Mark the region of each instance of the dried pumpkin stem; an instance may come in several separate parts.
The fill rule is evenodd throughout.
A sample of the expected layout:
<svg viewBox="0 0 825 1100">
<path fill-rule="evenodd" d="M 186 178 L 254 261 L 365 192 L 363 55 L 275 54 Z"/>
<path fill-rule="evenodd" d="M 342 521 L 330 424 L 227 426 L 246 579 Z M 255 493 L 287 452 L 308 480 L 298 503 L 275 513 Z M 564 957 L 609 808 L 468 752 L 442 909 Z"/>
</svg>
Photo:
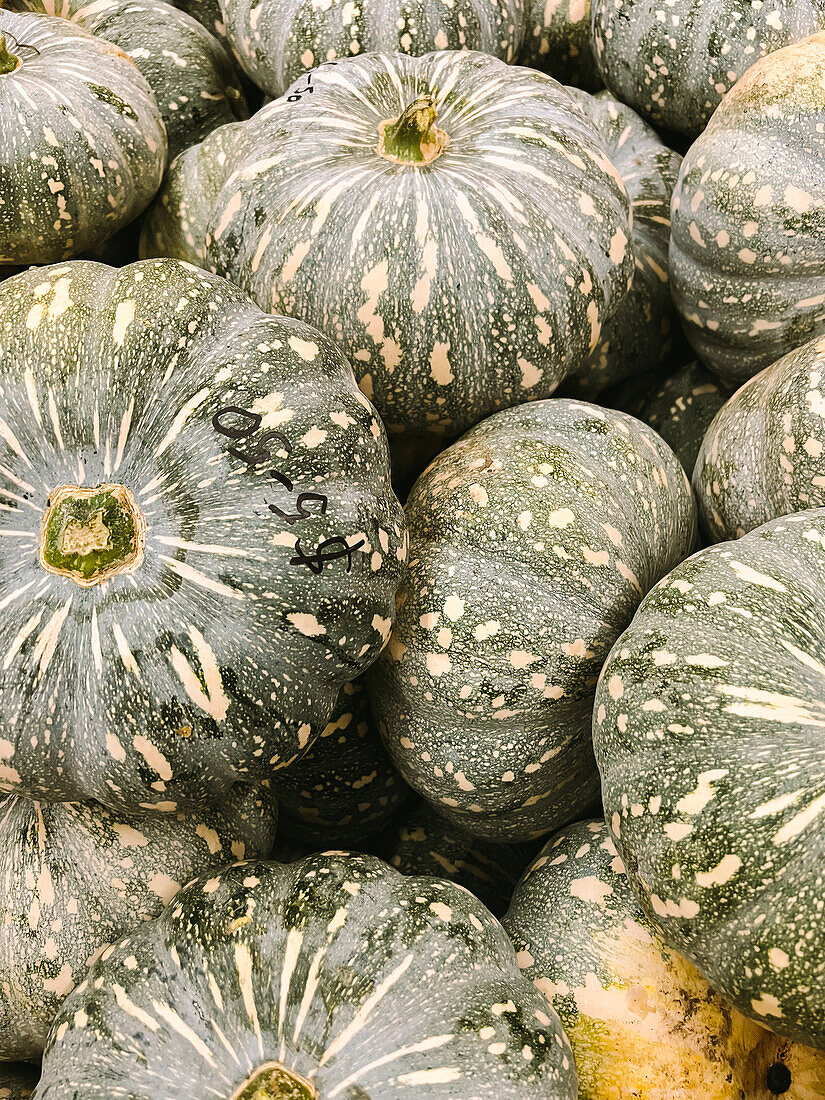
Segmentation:
<svg viewBox="0 0 825 1100">
<path fill-rule="evenodd" d="M 19 58 L 8 50 L 6 36 L 0 36 L 0 75 L 13 72 L 20 67 L 21 62 Z"/>
<path fill-rule="evenodd" d="M 422 166 L 429 165 L 442 153 L 449 140 L 448 135 L 435 126 L 437 112 L 434 99 L 429 95 L 422 95 L 415 100 L 396 118 L 383 121 L 379 126 L 379 140 L 377 151 L 383 158 L 398 163 Z"/>
</svg>

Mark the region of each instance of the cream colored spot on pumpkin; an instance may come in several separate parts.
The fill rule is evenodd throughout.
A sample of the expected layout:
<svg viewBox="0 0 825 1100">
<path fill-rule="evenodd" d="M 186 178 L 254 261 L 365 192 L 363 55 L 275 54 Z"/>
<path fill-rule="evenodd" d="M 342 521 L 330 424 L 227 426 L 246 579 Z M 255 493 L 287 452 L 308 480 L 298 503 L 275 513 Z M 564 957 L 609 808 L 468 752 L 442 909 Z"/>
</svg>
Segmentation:
<svg viewBox="0 0 825 1100">
<path fill-rule="evenodd" d="M 790 961 L 789 957 L 786 952 L 778 948 L 774 947 L 768 950 L 768 959 L 771 966 L 775 969 L 780 970 L 785 968 L 789 965 Z"/>
<path fill-rule="evenodd" d="M 714 769 L 703 772 L 698 775 L 698 781 L 695 790 L 684 796 L 676 803 L 676 810 L 689 816 L 699 815 L 716 794 L 713 784 L 728 775 L 729 769 Z"/>
<path fill-rule="evenodd" d="M 288 342 L 291 348 L 306 362 L 312 362 L 317 358 L 319 351 L 319 347 L 315 342 L 304 340 L 295 336 L 290 336 Z"/>
<path fill-rule="evenodd" d="M 454 595 L 450 595 L 445 601 L 444 606 L 444 614 L 453 622 L 459 621 L 463 615 L 465 610 L 465 603 L 463 599 Z"/>
<path fill-rule="evenodd" d="M 326 628 L 318 622 L 317 618 L 312 614 L 297 612 L 287 614 L 286 618 L 300 633 L 310 638 L 322 636 L 327 633 Z"/>
<path fill-rule="evenodd" d="M 575 515 L 568 507 L 550 512 L 547 518 L 547 525 L 552 528 L 566 528 L 575 522 Z"/>
<path fill-rule="evenodd" d="M 729 854 L 724 857 L 715 867 L 706 872 L 696 872 L 695 879 L 697 885 L 704 888 L 725 885 L 736 873 L 742 867 L 742 860 L 734 854 Z"/>
<path fill-rule="evenodd" d="M 127 329 L 134 319 L 136 309 L 136 305 L 135 301 L 130 299 L 118 303 L 115 313 L 115 318 L 112 333 L 113 342 L 117 346 L 122 345 Z"/>
<path fill-rule="evenodd" d="M 146 761 L 150 768 L 157 773 L 162 780 L 167 781 L 171 780 L 173 775 L 172 769 L 168 761 L 158 748 L 149 741 L 145 736 L 139 734 L 134 736 L 133 743 L 135 749 Z"/>
<path fill-rule="evenodd" d="M 205 691 L 200 679 L 183 653 L 174 644 L 170 650 L 170 661 L 188 696 L 195 704 L 217 722 L 223 721 L 227 715 L 230 701 L 223 688 L 221 673 L 214 652 L 204 637 L 194 626 L 190 626 L 188 631 L 196 656 L 200 663 L 205 684 Z"/>
<path fill-rule="evenodd" d="M 315 449 L 326 441 L 328 433 L 325 431 L 314 426 L 301 437 L 301 443 L 308 449 Z"/>
<path fill-rule="evenodd" d="M 477 641 L 485 641 L 499 633 L 501 626 L 500 622 L 496 620 L 489 620 L 474 627 L 474 636 Z"/>
<path fill-rule="evenodd" d="M 751 1000 L 751 1007 L 756 1014 L 763 1017 L 774 1017 L 779 1018 L 783 1017 L 783 1012 L 780 1006 L 779 1000 L 774 996 L 767 993 L 763 993 L 760 998 Z"/>
<path fill-rule="evenodd" d="M 452 670 L 452 662 L 446 654 L 429 653 L 426 657 L 426 666 L 427 670 L 432 676 L 438 677 Z"/>
<path fill-rule="evenodd" d="M 164 873 L 158 872 L 147 883 L 148 888 L 160 898 L 164 903 L 168 903 L 180 889 L 181 885 Z"/>
</svg>

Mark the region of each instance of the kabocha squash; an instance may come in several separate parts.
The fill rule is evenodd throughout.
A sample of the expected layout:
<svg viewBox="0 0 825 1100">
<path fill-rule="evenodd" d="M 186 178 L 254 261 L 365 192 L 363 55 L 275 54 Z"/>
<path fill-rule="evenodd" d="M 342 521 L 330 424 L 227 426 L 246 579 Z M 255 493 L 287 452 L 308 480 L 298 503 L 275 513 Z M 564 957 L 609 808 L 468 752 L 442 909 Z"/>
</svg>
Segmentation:
<svg viewBox="0 0 825 1100">
<path fill-rule="evenodd" d="M 667 443 L 679 459 L 689 477 L 692 475 L 700 447 L 711 423 L 730 395 L 715 376 L 696 360 L 680 368 L 662 381 L 646 376 L 639 379 L 631 379 L 605 396 L 605 404 L 624 410 L 649 424 Z M 747 432 L 754 430 L 754 424 L 748 421 Z M 743 421 L 738 428 L 741 433 Z"/>
<path fill-rule="evenodd" d="M 121 48 L 145 77 L 157 101 L 167 133 L 169 161 L 188 146 L 200 141 L 218 126 L 247 116 L 246 103 L 235 71 L 225 48 L 195 19 L 162 0 L 96 0 L 92 5 L 80 0 L 4 0 L 5 7 L 18 11 L 40 12 L 69 19 L 81 27 Z"/>
<path fill-rule="evenodd" d="M 138 923 L 155 917 L 181 886 L 200 873 L 238 859 L 267 856 L 273 842 L 278 811 L 270 794 L 240 785 L 230 791 L 223 808 L 188 814 L 115 816 L 96 803 L 39 803 L 8 795 L 0 807 L 0 1059 L 38 1057 L 58 1007 L 82 977 L 91 958 Z"/>
<path fill-rule="evenodd" d="M 825 28 L 825 0 L 769 0 L 743 3 L 738 0 L 592 0 L 593 46 L 600 75 L 614 94 L 660 127 L 680 131 L 694 138 L 702 132 L 723 96 L 752 64 L 764 56 Z"/>
<path fill-rule="evenodd" d="M 595 96 L 570 88 L 571 92 L 601 134 L 613 163 L 621 175 L 630 199 L 633 225 L 631 238 L 635 269 L 631 288 L 618 307 L 605 323 L 595 349 L 565 385 L 566 394 L 590 399 L 626 377 L 654 368 L 667 357 L 672 345 L 672 329 L 676 326 L 668 279 L 668 256 L 671 199 L 681 164 L 681 156 L 665 145 L 653 129 L 633 111 L 605 92 Z"/>
<path fill-rule="evenodd" d="M 239 289 L 214 276 L 170 259 L 113 269 L 83 260 L 26 272 L 0 284 L 0 603 L 0 789 L 60 802 L 93 799 L 115 809 L 168 809 L 220 799 L 235 780 L 258 781 L 300 755 L 323 730 L 343 684 L 373 661 L 391 631 L 396 584 L 405 554 L 404 516 L 389 487 L 386 435 L 342 355 L 325 337 L 301 322 L 264 315 Z"/>
<path fill-rule="evenodd" d="M 405 875 L 430 875 L 449 879 L 467 888 L 498 916 L 505 912 L 519 877 L 535 850 L 528 845 L 501 845 L 486 843 L 455 824 L 446 820 L 425 802 L 415 807 L 398 828 L 387 855 L 388 862 Z"/>
<path fill-rule="evenodd" d="M 694 963 L 714 988 L 744 1014 L 782 1035 L 825 1049 L 825 929 L 821 916 L 825 806 L 822 784 L 821 680 L 824 661 L 822 625 L 825 586 L 825 510 L 817 509 L 770 522 L 737 541 L 709 547 L 679 566 L 645 598 L 630 627 L 615 644 L 598 683 L 593 731 L 607 820 L 642 908 L 667 943 Z"/>
<path fill-rule="evenodd" d="M 226 29 L 219 0 L 175 0 L 175 6 L 185 12 L 198 21 L 221 40 L 225 40 Z"/>
<path fill-rule="evenodd" d="M 0 1100 L 30 1100 L 39 1077 L 39 1071 L 35 1066 L 24 1063 L 0 1063 Z"/>
<path fill-rule="evenodd" d="M 591 18 L 590 0 L 531 0 L 527 5 L 524 40 L 518 59 L 519 63 L 547 73 L 563 83 L 583 88 L 588 91 L 596 91 L 604 85 L 597 68 L 590 40 Z"/>
<path fill-rule="evenodd" d="M 815 1100 L 825 1094 L 825 1054 L 782 1039 L 745 1018 L 713 992 L 691 964 L 667 947 L 640 909 L 603 821 L 571 825 L 550 841 L 519 884 L 503 924 L 513 941 L 522 971 L 547 995 L 560 1017 L 575 1054 L 581 1100 L 777 1100 Z"/>
<path fill-rule="evenodd" d="M 272 96 L 281 96 L 303 73 L 324 62 L 375 51 L 399 52 L 417 57 L 434 50 L 476 50 L 512 62 L 518 53 L 524 36 L 525 0 L 424 0 L 413 7 L 404 0 L 364 0 L 356 7 L 342 0 L 319 4 L 313 0 L 221 0 L 227 37 L 246 72 L 259 87 Z"/>
<path fill-rule="evenodd" d="M 696 525 L 695 507 L 686 475 L 666 445 L 650 428 L 624 414 L 569 400 L 553 399 L 501 412 L 478 425 L 434 461 L 414 486 L 406 505 L 411 541 L 409 565 L 399 588 L 397 621 L 388 646 L 369 676 L 373 709 L 396 765 L 409 784 L 449 818 L 474 834 L 496 841 L 528 840 L 585 813 L 598 803 L 598 781 L 589 737 L 595 679 L 613 641 L 629 622 L 642 594 L 692 550 Z"/>
<path fill-rule="evenodd" d="M 244 150 L 210 214 L 208 264 L 246 288 L 263 307 L 303 318 L 332 336 L 353 364 L 362 389 L 376 404 L 391 432 L 427 430 L 455 435 L 495 409 L 548 395 L 589 353 L 608 314 L 628 288 L 633 266 L 627 196 L 597 132 L 566 91 L 548 77 L 478 53 L 443 52 L 420 58 L 373 55 L 323 66 L 245 124 Z"/>
<path fill-rule="evenodd" d="M 725 98 L 707 128 L 686 155 L 673 197 L 670 269 L 674 298 L 688 337 L 701 360 L 729 383 L 740 383 L 825 328 L 825 197 L 825 32 L 771 55 L 752 67 Z"/>
<path fill-rule="evenodd" d="M 359 1097 L 384 1100 L 412 1097 L 433 1100 L 575 1100 L 577 1090 L 572 1054 L 551 1006 L 518 971 L 513 949 L 500 925 L 472 894 L 450 883 L 428 878 L 405 878 L 375 858 L 329 853 L 288 865 L 249 862 L 197 880 L 181 891 L 162 915 L 105 952 L 60 1012 L 45 1054 L 38 1100 L 107 1100 L 124 1088 L 132 1100 L 165 1100 L 172 1097 L 295 1100 Z"/>
<path fill-rule="evenodd" d="M 174 257 L 204 268 L 206 261 L 206 225 L 212 207 L 231 170 L 232 153 L 245 128 L 241 122 L 219 126 L 200 143 L 191 146 L 174 159 L 167 171 L 161 188 L 149 209 L 141 227 L 139 250 L 140 258 Z"/>
<path fill-rule="evenodd" d="M 0 124 L 15 139 L 3 141 L 0 156 L 0 265 L 48 264 L 101 244 L 142 211 L 159 188 L 166 162 L 167 138 L 151 88 L 130 59 L 117 47 L 61 19 L 0 11 Z"/>
<path fill-rule="evenodd" d="M 694 485 L 704 527 L 713 541 L 735 538 L 778 516 L 825 505 L 825 427 L 823 423 L 825 379 L 825 337 L 818 337 L 759 373 L 736 392 L 718 413 L 704 439 L 694 473 Z"/>
<path fill-rule="evenodd" d="M 298 761 L 273 775 L 273 786 L 278 798 L 283 829 L 304 842 L 314 842 L 316 847 L 336 845 L 351 848 L 381 827 L 410 793 L 389 760 L 373 720 L 367 693 L 361 680 L 344 684 L 327 726 L 308 752 Z"/>
</svg>

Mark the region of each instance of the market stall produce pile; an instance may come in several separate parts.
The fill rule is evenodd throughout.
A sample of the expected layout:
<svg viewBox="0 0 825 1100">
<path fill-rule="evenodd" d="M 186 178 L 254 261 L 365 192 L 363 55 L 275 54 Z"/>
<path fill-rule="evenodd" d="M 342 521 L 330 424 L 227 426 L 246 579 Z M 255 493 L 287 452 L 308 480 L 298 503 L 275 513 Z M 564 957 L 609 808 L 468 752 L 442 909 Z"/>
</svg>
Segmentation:
<svg viewBox="0 0 825 1100">
<path fill-rule="evenodd" d="M 825 1100 L 825 0 L 179 0 L 0 0 L 0 1099 L 66 1100 Z"/>
</svg>

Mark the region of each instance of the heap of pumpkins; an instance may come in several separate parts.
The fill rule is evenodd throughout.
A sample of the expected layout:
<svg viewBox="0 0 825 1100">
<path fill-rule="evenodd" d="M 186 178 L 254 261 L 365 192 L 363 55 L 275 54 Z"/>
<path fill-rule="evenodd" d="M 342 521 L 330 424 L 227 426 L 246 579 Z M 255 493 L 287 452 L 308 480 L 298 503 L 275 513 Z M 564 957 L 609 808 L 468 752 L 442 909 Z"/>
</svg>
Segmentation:
<svg viewBox="0 0 825 1100">
<path fill-rule="evenodd" d="M 811 1100 L 825 1097 L 825 0 L 180 0 L 0 0 L 0 1097 L 16 1100 Z"/>
</svg>

